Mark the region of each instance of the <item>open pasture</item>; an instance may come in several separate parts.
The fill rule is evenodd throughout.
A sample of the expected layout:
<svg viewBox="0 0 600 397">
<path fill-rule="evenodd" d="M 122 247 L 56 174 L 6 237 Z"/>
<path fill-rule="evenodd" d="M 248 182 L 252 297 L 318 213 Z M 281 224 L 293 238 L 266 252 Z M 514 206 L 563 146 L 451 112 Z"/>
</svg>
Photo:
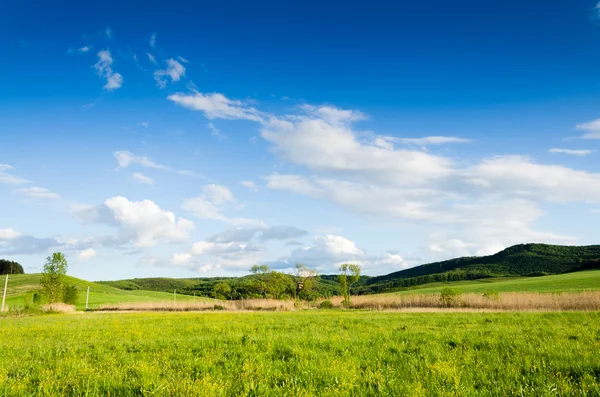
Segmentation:
<svg viewBox="0 0 600 397">
<path fill-rule="evenodd" d="M 0 324 L 0 391 L 3 395 L 140 396 L 414 396 L 519 395 L 536 396 L 600 395 L 600 315 L 596 312 L 544 313 L 430 313 L 426 314 L 342 311 L 303 311 L 263 313 L 90 313 L 1 319 Z"/>
</svg>

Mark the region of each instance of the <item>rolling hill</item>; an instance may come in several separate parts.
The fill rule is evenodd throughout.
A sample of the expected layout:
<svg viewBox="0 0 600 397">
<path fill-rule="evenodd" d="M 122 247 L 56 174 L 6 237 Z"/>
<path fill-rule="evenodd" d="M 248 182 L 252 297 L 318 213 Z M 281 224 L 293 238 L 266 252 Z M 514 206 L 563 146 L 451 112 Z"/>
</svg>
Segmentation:
<svg viewBox="0 0 600 397">
<path fill-rule="evenodd" d="M 381 276 L 370 278 L 361 286 L 356 289 L 358 293 L 373 293 L 386 292 L 436 282 L 442 282 L 480 279 L 497 277 L 538 276 L 566 273 L 581 270 L 600 268 L 600 245 L 588 246 L 563 246 L 540 244 L 523 244 L 510 247 L 493 255 L 478 257 L 465 257 L 427 264 Z"/>
<path fill-rule="evenodd" d="M 465 257 L 427 264 L 382 276 L 375 277 L 363 276 L 352 288 L 354 294 L 369 294 L 390 292 L 413 288 L 417 286 L 472 280 L 505 281 L 505 277 L 527 277 L 566 273 L 600 267 L 600 245 L 590 246 L 563 246 L 540 244 L 521 244 L 506 249 L 493 255 L 480 257 Z M 105 285 L 128 290 L 148 290 L 169 292 L 175 289 L 185 294 L 195 294 L 209 297 L 218 283 L 227 283 L 234 290 L 243 288 L 243 284 L 253 280 L 254 275 L 234 278 L 187 278 L 181 279 L 159 278 L 146 278 L 100 282 Z M 317 292 L 322 296 L 340 295 L 340 291 L 336 275 L 321 275 Z"/>
<path fill-rule="evenodd" d="M 123 290 L 107 285 L 87 281 L 76 278 L 67 275 L 65 282 L 76 286 L 79 291 L 78 301 L 76 305 L 77 309 L 84 309 L 87 289 L 88 285 L 90 287 L 89 304 L 89 308 L 95 308 L 104 304 L 139 302 L 173 301 L 174 297 L 173 292 L 168 293 L 164 292 L 141 290 Z M 9 276 L 6 302 L 9 307 L 14 306 L 24 306 L 26 296 L 39 289 L 40 274 L 18 274 Z M 184 300 L 188 301 L 194 299 L 193 296 L 177 294 L 177 300 Z M 0 277 L 3 287 L 4 278 Z M 196 298 L 205 300 L 208 298 Z"/>
</svg>

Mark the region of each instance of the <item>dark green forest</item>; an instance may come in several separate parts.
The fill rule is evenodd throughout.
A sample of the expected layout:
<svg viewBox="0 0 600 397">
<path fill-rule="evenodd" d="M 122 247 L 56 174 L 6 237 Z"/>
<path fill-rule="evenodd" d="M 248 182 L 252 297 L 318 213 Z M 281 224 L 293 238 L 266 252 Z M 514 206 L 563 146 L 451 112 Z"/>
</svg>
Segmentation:
<svg viewBox="0 0 600 397">
<path fill-rule="evenodd" d="M 23 268 L 20 264 L 16 262 L 3 259 L 0 259 L 0 275 L 13 274 L 24 274 L 24 272 Z"/>
<path fill-rule="evenodd" d="M 361 276 L 351 289 L 353 294 L 361 295 L 395 291 L 433 282 L 447 282 L 497 277 L 526 276 L 539 276 L 600 268 L 600 246 L 563 246 L 540 244 L 521 244 L 506 249 L 494 255 L 479 257 L 465 257 L 427 264 L 377 277 Z M 273 271 L 263 273 L 239 277 L 190 278 L 179 279 L 165 278 L 146 278 L 101 282 L 121 289 L 130 290 L 138 289 L 169 292 L 175 290 L 179 293 L 233 300 L 237 299 L 262 298 L 288 299 L 293 298 L 310 300 L 342 294 L 336 275 L 322 275 L 305 278 Z"/>
</svg>

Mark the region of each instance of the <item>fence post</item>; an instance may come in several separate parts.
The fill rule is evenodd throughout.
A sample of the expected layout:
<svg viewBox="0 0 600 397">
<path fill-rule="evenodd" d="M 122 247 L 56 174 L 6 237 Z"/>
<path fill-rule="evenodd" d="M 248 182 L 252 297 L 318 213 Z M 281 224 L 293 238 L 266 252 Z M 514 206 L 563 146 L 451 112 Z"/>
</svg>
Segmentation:
<svg viewBox="0 0 600 397">
<path fill-rule="evenodd" d="M 5 304 L 6 295 L 7 291 L 8 278 L 8 274 L 7 273 L 5 283 L 3 296 L 2 301 L 1 311 L 4 312 Z"/>
</svg>

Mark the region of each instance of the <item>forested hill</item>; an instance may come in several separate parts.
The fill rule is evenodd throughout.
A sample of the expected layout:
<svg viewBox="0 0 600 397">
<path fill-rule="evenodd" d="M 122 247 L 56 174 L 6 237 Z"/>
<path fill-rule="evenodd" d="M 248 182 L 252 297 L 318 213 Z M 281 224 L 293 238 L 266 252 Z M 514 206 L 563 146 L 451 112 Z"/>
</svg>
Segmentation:
<svg viewBox="0 0 600 397">
<path fill-rule="evenodd" d="M 600 268 L 600 245 L 583 247 L 536 244 L 523 244 L 508 248 L 494 255 L 479 257 L 464 257 L 424 265 L 378 277 L 361 276 L 358 282 L 353 285 L 352 292 L 358 294 L 369 294 L 392 291 L 433 282 L 441 282 L 509 276 L 537 276 L 549 274 L 559 274 L 583 269 Z M 296 293 L 296 277 L 275 272 L 264 276 L 251 275 L 242 277 L 189 278 L 188 279 L 150 278 L 100 282 L 123 290 L 133 290 L 137 289 L 180 293 L 192 295 L 218 297 L 237 299 L 267 295 L 280 298 L 291 297 Z M 329 296 L 341 294 L 336 275 L 321 275 L 311 291 L 302 291 L 308 297 Z"/>
<path fill-rule="evenodd" d="M 505 276 L 535 276 L 549 274 L 557 274 L 586 269 L 600 267 L 600 245 L 588 246 L 562 246 L 542 244 L 522 244 L 513 246 L 493 255 L 478 257 L 465 257 L 427 264 L 381 276 L 370 278 L 362 289 L 363 293 L 379 292 L 433 282 Z"/>
</svg>

